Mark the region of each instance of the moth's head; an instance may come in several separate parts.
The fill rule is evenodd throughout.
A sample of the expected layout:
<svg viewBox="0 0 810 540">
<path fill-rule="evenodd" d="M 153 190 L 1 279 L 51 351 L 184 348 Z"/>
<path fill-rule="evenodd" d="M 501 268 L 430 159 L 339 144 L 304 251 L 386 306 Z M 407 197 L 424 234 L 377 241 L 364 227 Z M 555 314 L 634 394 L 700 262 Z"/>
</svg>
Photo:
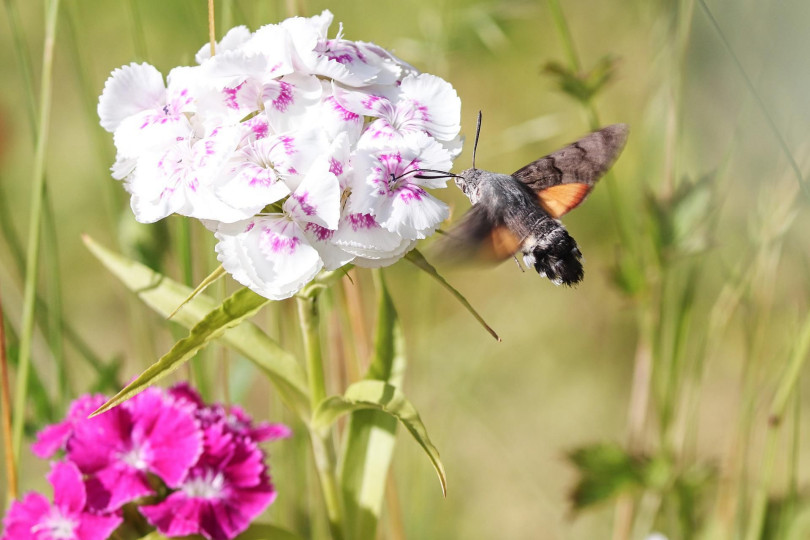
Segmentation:
<svg viewBox="0 0 810 540">
<path fill-rule="evenodd" d="M 472 204 L 477 203 L 479 192 L 478 187 L 483 177 L 487 172 L 487 171 L 471 168 L 463 171 L 459 176 L 454 179 L 455 183 L 470 200 Z"/>
</svg>

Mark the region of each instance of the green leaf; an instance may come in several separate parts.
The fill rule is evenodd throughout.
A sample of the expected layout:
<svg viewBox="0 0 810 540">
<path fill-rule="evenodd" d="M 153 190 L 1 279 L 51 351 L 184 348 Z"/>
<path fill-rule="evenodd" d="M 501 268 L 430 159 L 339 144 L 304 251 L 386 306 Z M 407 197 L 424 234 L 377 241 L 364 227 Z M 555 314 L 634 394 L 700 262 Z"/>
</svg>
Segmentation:
<svg viewBox="0 0 810 540">
<path fill-rule="evenodd" d="M 217 332 L 220 340 L 250 360 L 263 371 L 275 386 L 284 402 L 302 419 L 309 418 L 309 407 L 306 378 L 302 368 L 291 355 L 252 323 L 244 322 L 238 326 Z M 85 235 L 84 241 L 92 253 L 117 277 L 144 302 L 159 314 L 166 316 L 191 293 L 191 289 L 171 280 L 141 264 L 106 249 Z M 210 297 L 200 294 L 179 310 L 172 320 L 192 330 L 210 315 L 214 318 L 232 316 L 224 312 L 218 313 L 222 308 Z M 240 290 L 238 299 L 245 303 L 242 308 L 251 307 L 257 309 L 261 297 L 254 298 Z M 188 339 L 202 337 L 192 332 Z"/>
<path fill-rule="evenodd" d="M 659 463 L 642 456 L 634 456 L 629 454 L 620 446 L 613 444 L 598 444 L 574 450 L 568 454 L 568 458 L 579 470 L 580 478 L 571 496 L 575 511 L 598 503 L 606 501 L 620 494 L 635 491 L 643 487 L 658 487 L 664 474 Z M 651 468 L 651 463 L 656 463 Z"/>
<path fill-rule="evenodd" d="M 484 320 L 460 292 L 459 292 L 442 277 L 437 271 L 424 257 L 418 250 L 415 249 L 406 254 L 405 258 L 435 279 L 451 293 L 475 318 L 499 343 L 501 340 L 497 334 Z"/>
<path fill-rule="evenodd" d="M 408 401 L 399 389 L 394 386 L 381 381 L 365 380 L 350 385 L 343 396 L 335 396 L 327 398 L 319 404 L 313 415 L 312 424 L 313 428 L 322 430 L 327 428 L 340 417 L 354 411 L 367 409 L 382 411 L 396 418 L 411 434 L 426 453 L 439 477 L 443 494 L 446 494 L 446 478 L 443 466 L 440 460 L 438 451 L 429 439 L 426 429 L 413 405 Z"/>
<path fill-rule="evenodd" d="M 374 538 L 384 499 L 387 479 L 395 445 L 397 419 L 379 410 L 357 410 L 352 413 L 346 428 L 340 471 L 340 478 L 346 513 L 347 534 L 349 538 Z M 401 385 L 404 373 L 406 361 L 403 332 L 395 309 L 381 272 L 375 272 L 378 294 L 377 317 L 373 357 L 365 379 L 383 381 L 395 386 Z"/>
<path fill-rule="evenodd" d="M 226 274 L 224 267 L 220 265 L 199 284 L 192 292 L 166 319 L 170 319 L 185 305 L 191 300 L 200 294 L 209 286 L 220 278 Z"/>
<path fill-rule="evenodd" d="M 593 99 L 614 76 L 616 70 L 617 60 L 612 56 L 608 55 L 600 59 L 590 71 L 583 73 L 577 72 L 557 62 L 550 62 L 544 67 L 544 71 L 555 78 L 560 90 L 575 99 L 585 104 L 590 103 Z"/>
<path fill-rule="evenodd" d="M 267 303 L 268 299 L 260 296 L 247 288 L 243 288 L 226 298 L 220 306 L 210 312 L 192 328 L 188 336 L 175 343 L 171 350 L 144 371 L 134 380 L 94 412 L 91 416 L 100 414 L 123 402 L 174 371 L 191 358 L 211 341 L 222 335 L 226 330 L 235 326 L 254 314 Z"/>
</svg>

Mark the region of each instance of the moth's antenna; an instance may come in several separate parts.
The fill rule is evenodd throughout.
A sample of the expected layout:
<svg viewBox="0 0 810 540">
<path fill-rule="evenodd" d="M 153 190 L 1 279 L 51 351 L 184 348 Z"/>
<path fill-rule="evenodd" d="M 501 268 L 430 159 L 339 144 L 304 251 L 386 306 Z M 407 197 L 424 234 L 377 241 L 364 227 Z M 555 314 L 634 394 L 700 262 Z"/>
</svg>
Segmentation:
<svg viewBox="0 0 810 540">
<path fill-rule="evenodd" d="M 473 154 L 472 159 L 472 169 L 475 170 L 475 159 L 480 132 L 482 119 L 482 112 L 479 110 L 477 121 L 476 138 L 475 138 Z"/>
</svg>

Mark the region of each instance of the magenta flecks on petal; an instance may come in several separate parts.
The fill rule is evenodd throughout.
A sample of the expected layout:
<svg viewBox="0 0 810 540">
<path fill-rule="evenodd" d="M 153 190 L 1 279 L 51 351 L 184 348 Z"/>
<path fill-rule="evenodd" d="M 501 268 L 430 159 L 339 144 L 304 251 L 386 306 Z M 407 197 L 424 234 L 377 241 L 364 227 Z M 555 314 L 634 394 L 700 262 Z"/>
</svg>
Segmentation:
<svg viewBox="0 0 810 540">
<path fill-rule="evenodd" d="M 336 231 L 327 228 L 311 222 L 306 224 L 305 229 L 308 232 L 312 234 L 320 241 L 327 241 L 331 239 Z"/>
<path fill-rule="evenodd" d="M 413 201 L 421 201 L 426 194 L 425 190 L 418 186 L 410 184 L 404 185 L 398 190 L 397 195 L 400 199 L 407 204 Z"/>
<path fill-rule="evenodd" d="M 339 39 L 334 39 L 324 40 L 316 46 L 315 50 L 330 59 L 342 64 L 350 64 L 359 61 L 367 64 L 367 59 L 358 46 L 353 41 Z"/>
<path fill-rule="evenodd" d="M 347 122 L 351 122 L 355 121 L 361 117 L 357 114 L 346 109 L 340 105 L 334 96 L 328 96 L 324 101 L 336 112 L 342 120 Z"/>
<path fill-rule="evenodd" d="M 304 191 L 299 193 L 297 192 L 293 193 L 290 197 L 297 201 L 299 206 L 306 216 L 311 216 L 317 214 L 317 207 L 316 207 L 308 202 L 309 194 L 307 191 Z"/>
<path fill-rule="evenodd" d="M 338 177 L 343 174 L 344 170 L 344 165 L 332 156 L 329 161 L 329 171 L 333 174 Z"/>
<path fill-rule="evenodd" d="M 380 227 L 373 216 L 368 214 L 355 213 L 357 214 L 350 214 L 347 218 L 351 226 L 354 231 L 371 229 Z"/>
<path fill-rule="evenodd" d="M 268 227 L 263 227 L 261 231 L 261 236 L 259 241 L 259 245 L 262 252 L 266 257 L 271 258 L 280 255 L 290 255 L 294 254 L 300 243 L 300 239 L 294 234 L 292 221 L 282 224 L 280 232 Z"/>
<path fill-rule="evenodd" d="M 274 98 L 271 102 L 273 108 L 280 112 L 285 112 L 294 101 L 293 92 L 293 85 L 287 82 L 279 81 L 278 96 Z"/>
</svg>

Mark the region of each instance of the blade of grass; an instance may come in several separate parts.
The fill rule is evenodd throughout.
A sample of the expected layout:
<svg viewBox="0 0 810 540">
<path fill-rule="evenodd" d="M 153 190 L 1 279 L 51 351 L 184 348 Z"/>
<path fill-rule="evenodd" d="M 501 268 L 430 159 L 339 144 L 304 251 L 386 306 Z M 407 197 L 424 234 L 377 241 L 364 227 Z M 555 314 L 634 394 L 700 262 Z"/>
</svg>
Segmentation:
<svg viewBox="0 0 810 540">
<path fill-rule="evenodd" d="M 39 272 L 40 235 L 42 222 L 43 199 L 45 172 L 45 157 L 47 148 L 52 98 L 52 86 L 53 56 L 60 0 L 50 0 L 46 15 L 39 106 L 39 119 L 31 182 L 32 189 L 29 222 L 29 234 L 26 255 L 26 273 L 20 341 L 19 363 L 13 416 L 13 448 L 15 457 L 19 458 L 21 450 L 32 344 L 37 280 Z"/>
</svg>

